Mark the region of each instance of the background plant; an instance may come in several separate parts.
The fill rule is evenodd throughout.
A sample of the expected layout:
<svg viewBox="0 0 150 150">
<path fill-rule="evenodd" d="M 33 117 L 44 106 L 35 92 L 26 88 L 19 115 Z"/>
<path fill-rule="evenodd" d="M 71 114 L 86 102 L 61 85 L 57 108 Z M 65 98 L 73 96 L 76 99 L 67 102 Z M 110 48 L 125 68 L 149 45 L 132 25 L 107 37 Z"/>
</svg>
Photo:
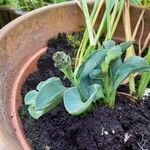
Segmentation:
<svg viewBox="0 0 150 150">
<path fill-rule="evenodd" d="M 131 3 L 138 5 L 142 5 L 148 7 L 150 7 L 150 0 L 130 0 Z"/>
<path fill-rule="evenodd" d="M 44 6 L 48 4 L 49 3 L 56 3 L 68 1 L 70 0 L 0 0 L 0 5 L 3 6 L 1 5 L 6 6 L 8 6 L 20 9 L 23 9 L 27 11 L 31 11 L 31 10 L 39 8 Z"/>
<path fill-rule="evenodd" d="M 138 95 L 140 98 L 144 98 L 143 97 L 145 90 L 146 89 L 148 84 L 149 84 L 150 78 L 150 72 L 146 72 L 141 75 L 141 79 L 138 87 Z M 145 58 L 148 64 L 150 65 L 150 49 L 149 47 L 148 52 Z"/>
<path fill-rule="evenodd" d="M 141 44 L 141 40 L 143 35 L 144 27 L 144 21 L 143 17 L 145 12 L 145 9 L 142 9 L 142 10 L 136 25 L 134 31 L 131 30 L 130 10 L 130 6 L 129 1 L 126 1 L 125 4 L 123 15 L 124 26 L 126 38 L 126 40 L 131 40 L 136 38 L 136 35 L 139 30 L 139 27 L 141 27 L 141 34 L 138 43 L 138 55 L 141 56 L 143 54 L 146 47 L 147 45 L 148 47 L 148 43 L 150 40 L 150 34 L 149 32 L 147 37 L 142 48 Z M 149 73 L 144 73 L 144 76 L 143 74 L 139 85 L 138 90 L 136 89 L 135 84 L 134 74 L 130 75 L 129 80 L 128 80 L 125 82 L 127 85 L 128 81 L 129 81 L 129 85 L 130 93 L 131 95 L 135 95 L 138 94 L 141 99 L 143 95 L 146 88 L 148 84 L 149 79 L 148 74 Z M 133 56 L 135 55 L 135 51 L 134 46 L 133 44 L 132 46 L 128 48 L 126 55 L 126 58 L 130 57 L 128 56 Z M 146 3 L 146 1 L 144 2 L 141 0 L 134 0 L 136 1 L 131 1 L 135 4 L 143 5 L 141 4 Z M 149 59 L 149 54 L 147 54 L 146 58 Z"/>
</svg>

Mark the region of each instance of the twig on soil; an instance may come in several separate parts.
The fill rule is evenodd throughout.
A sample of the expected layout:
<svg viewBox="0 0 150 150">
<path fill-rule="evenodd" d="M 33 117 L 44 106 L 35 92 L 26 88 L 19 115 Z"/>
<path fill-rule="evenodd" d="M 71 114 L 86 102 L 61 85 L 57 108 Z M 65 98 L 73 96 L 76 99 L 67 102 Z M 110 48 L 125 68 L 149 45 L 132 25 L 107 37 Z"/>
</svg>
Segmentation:
<svg viewBox="0 0 150 150">
<path fill-rule="evenodd" d="M 130 98 L 130 100 L 134 102 L 134 104 L 135 102 L 136 104 L 138 99 L 135 97 L 127 93 L 121 92 L 117 92 L 117 94 L 122 95 L 124 95 Z"/>
</svg>

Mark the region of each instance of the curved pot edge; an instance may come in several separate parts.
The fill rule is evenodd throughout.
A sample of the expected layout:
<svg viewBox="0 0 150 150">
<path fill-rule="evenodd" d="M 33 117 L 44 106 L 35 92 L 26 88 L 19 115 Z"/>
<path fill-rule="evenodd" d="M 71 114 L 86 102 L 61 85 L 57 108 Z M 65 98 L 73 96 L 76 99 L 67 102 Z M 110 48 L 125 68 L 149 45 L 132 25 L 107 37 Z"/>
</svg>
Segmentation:
<svg viewBox="0 0 150 150">
<path fill-rule="evenodd" d="M 13 126 L 15 130 L 16 135 L 19 140 L 20 143 L 23 148 L 23 149 L 27 150 L 31 150 L 31 147 L 25 136 L 21 121 L 19 115 L 17 111 L 19 106 L 21 106 L 21 95 L 20 93 L 22 84 L 19 83 L 23 83 L 23 82 L 29 73 L 33 72 L 33 71 L 38 69 L 36 67 L 37 61 L 42 54 L 47 50 L 47 46 L 46 48 L 41 49 L 36 53 L 29 58 L 28 60 L 21 69 L 18 74 L 19 74 L 17 78 L 14 82 L 10 101 L 11 101 L 10 110 L 12 121 Z"/>
</svg>

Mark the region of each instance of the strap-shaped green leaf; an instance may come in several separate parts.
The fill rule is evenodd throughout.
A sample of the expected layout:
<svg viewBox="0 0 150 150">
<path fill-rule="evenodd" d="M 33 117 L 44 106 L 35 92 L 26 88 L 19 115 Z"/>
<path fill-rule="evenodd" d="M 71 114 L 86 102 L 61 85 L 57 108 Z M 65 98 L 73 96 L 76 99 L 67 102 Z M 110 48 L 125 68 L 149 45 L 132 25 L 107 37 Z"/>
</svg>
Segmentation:
<svg viewBox="0 0 150 150">
<path fill-rule="evenodd" d="M 87 75 L 97 66 L 104 60 L 106 55 L 107 51 L 106 49 L 100 49 L 102 50 L 98 50 L 92 53 L 87 59 L 80 67 L 78 71 L 77 77 L 79 80 Z"/>
<path fill-rule="evenodd" d="M 105 57 L 105 62 L 108 64 L 110 64 L 110 62 L 117 59 L 121 57 L 122 53 L 122 50 L 120 46 L 115 46 L 113 47 L 107 51 L 106 58 Z"/>
<path fill-rule="evenodd" d="M 118 59 L 117 59 L 111 62 L 111 64 L 109 66 L 109 75 L 112 80 L 113 83 L 114 81 L 113 80 L 116 73 L 118 69 L 122 63 L 122 59 L 120 58 Z"/>
<path fill-rule="evenodd" d="M 51 82 L 49 82 L 43 87 L 42 88 L 39 92 L 36 100 L 36 110 L 41 110 L 51 106 L 52 105 L 53 107 L 59 104 L 62 100 L 63 93 L 66 89 L 67 88 L 63 86 L 61 80 L 59 78 L 55 78 L 57 79 L 51 80 Z"/>
<path fill-rule="evenodd" d="M 122 48 L 122 52 L 124 52 L 133 44 L 134 44 L 135 41 L 134 40 L 129 40 L 131 41 L 122 42 L 119 46 Z"/>
<path fill-rule="evenodd" d="M 137 72 L 141 72 L 150 71 L 150 67 L 148 63 L 146 62 L 144 58 L 137 56 L 133 56 L 129 57 L 126 61 L 125 60 L 122 64 L 118 69 L 114 77 L 114 83 L 115 81 L 113 89 L 116 90 L 121 83 L 131 74 Z"/>
<path fill-rule="evenodd" d="M 66 109 L 70 114 L 74 115 L 78 115 L 88 110 L 90 107 L 93 101 L 94 103 L 95 101 L 98 97 L 99 96 L 100 99 L 100 96 L 101 95 L 97 95 L 97 92 L 100 92 L 101 88 L 101 86 L 99 85 L 92 85 L 89 90 L 90 95 L 91 95 L 87 101 L 85 102 L 83 102 L 79 91 L 77 86 L 75 87 L 69 88 L 64 94 L 64 104 Z M 103 93 L 101 96 L 102 97 L 103 97 Z"/>
</svg>

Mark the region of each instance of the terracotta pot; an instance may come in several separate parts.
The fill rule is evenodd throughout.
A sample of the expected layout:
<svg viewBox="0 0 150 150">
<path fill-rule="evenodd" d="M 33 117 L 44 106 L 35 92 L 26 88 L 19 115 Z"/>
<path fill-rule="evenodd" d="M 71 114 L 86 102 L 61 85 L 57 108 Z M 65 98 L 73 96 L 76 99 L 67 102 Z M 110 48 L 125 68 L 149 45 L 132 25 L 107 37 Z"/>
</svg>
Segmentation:
<svg viewBox="0 0 150 150">
<path fill-rule="evenodd" d="M 36 62 L 39 57 L 46 49 L 46 44 L 49 38 L 56 36 L 60 32 L 65 32 L 67 33 L 75 31 L 80 31 L 80 27 L 84 24 L 84 21 L 82 13 L 80 9 L 73 1 L 65 3 L 47 6 L 31 12 L 24 15 L 18 18 L 3 28 L 0 32 L 0 113 L 0 149 L 19 150 L 23 149 L 26 150 L 31 149 L 29 144 L 24 135 L 20 119 L 17 111 L 22 102 L 21 96 L 20 94 L 21 86 L 25 79 L 27 75 L 34 71 L 36 68 Z M 131 6 L 132 22 L 133 26 L 137 21 L 141 8 Z M 149 29 L 150 11 L 147 9 L 144 17 L 145 21 L 145 27 L 144 38 L 148 33 Z M 120 40 L 124 40 L 124 32 L 122 26 L 122 22 L 120 22 L 120 26 L 118 27 L 118 31 L 115 37 Z M 99 21 L 101 18 L 100 14 Z"/>
<path fill-rule="evenodd" d="M 10 7 L 0 7 L 0 28 L 2 28 L 2 27 L 10 22 L 20 16 L 26 13 L 25 11 L 19 9 L 15 9 Z"/>
</svg>

